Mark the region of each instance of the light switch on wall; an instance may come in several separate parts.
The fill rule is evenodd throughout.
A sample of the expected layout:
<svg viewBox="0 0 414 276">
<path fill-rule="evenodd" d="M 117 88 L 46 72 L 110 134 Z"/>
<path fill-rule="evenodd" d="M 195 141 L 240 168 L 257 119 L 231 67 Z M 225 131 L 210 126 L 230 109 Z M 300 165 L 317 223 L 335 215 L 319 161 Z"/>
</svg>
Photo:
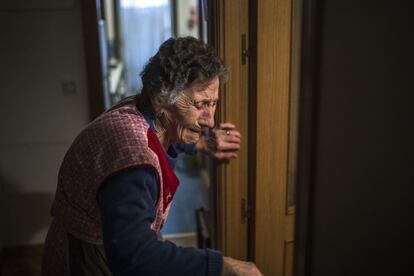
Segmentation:
<svg viewBox="0 0 414 276">
<path fill-rule="evenodd" d="M 61 81 L 61 88 L 63 93 L 66 94 L 74 94 L 78 91 L 77 90 L 76 82 L 72 80 L 70 81 Z"/>
</svg>

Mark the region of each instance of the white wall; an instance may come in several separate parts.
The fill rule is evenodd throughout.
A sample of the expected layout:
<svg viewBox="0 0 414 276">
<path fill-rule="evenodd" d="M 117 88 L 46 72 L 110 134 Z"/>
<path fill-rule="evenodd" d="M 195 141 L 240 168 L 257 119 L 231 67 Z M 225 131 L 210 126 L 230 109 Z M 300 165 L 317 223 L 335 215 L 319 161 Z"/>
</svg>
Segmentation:
<svg viewBox="0 0 414 276">
<path fill-rule="evenodd" d="M 0 5 L 0 58 L 1 62 L 0 77 L 0 124 L 1 128 L 0 145 L 0 197 L 2 238 L 0 245 L 9 246 L 39 243 L 43 242 L 50 219 L 50 207 L 56 186 L 58 168 L 65 152 L 73 139 L 79 131 L 89 120 L 86 77 L 82 33 L 82 25 L 80 9 L 80 0 L 2 1 Z M 76 91 L 63 92 L 62 82 L 68 82 L 76 86 Z"/>
</svg>

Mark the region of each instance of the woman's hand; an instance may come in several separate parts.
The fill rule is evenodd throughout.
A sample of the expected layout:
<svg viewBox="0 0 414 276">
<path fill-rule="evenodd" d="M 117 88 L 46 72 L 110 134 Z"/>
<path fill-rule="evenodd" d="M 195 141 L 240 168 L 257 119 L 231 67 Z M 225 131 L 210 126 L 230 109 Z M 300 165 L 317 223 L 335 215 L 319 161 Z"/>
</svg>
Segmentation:
<svg viewBox="0 0 414 276">
<path fill-rule="evenodd" d="M 235 129 L 235 125 L 228 123 L 221 123 L 218 128 L 213 129 L 212 136 L 207 138 L 202 136 L 199 141 L 196 145 L 197 150 L 204 152 L 210 155 L 219 160 L 228 160 L 233 159 L 238 157 L 237 153 L 240 148 L 241 142 L 241 134 Z"/>
<path fill-rule="evenodd" d="M 263 276 L 261 272 L 259 270 L 254 263 L 250 262 L 246 262 L 237 260 L 230 257 L 223 257 L 223 263 L 222 276 Z"/>
</svg>

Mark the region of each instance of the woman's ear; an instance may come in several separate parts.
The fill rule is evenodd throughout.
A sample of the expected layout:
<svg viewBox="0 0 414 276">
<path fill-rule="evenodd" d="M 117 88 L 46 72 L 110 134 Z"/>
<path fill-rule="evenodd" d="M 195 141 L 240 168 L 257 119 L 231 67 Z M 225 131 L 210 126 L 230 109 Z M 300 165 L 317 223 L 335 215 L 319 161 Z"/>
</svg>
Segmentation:
<svg viewBox="0 0 414 276">
<path fill-rule="evenodd" d="M 163 102 L 159 99 L 154 98 L 156 99 L 151 99 L 151 103 L 153 107 L 154 113 L 155 116 L 159 118 L 160 117 L 164 115 L 168 115 L 172 114 L 174 109 L 173 105 L 169 105 Z"/>
</svg>

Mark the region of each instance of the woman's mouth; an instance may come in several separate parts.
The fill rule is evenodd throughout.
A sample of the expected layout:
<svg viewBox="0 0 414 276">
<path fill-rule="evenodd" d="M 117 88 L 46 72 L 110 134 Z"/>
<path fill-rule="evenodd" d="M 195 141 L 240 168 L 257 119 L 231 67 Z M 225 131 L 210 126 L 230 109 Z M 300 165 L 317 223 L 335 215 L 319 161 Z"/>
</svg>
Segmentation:
<svg viewBox="0 0 414 276">
<path fill-rule="evenodd" d="M 201 128 L 193 127 L 191 127 L 187 129 L 189 129 L 189 130 L 196 133 L 201 134 Z"/>
</svg>

